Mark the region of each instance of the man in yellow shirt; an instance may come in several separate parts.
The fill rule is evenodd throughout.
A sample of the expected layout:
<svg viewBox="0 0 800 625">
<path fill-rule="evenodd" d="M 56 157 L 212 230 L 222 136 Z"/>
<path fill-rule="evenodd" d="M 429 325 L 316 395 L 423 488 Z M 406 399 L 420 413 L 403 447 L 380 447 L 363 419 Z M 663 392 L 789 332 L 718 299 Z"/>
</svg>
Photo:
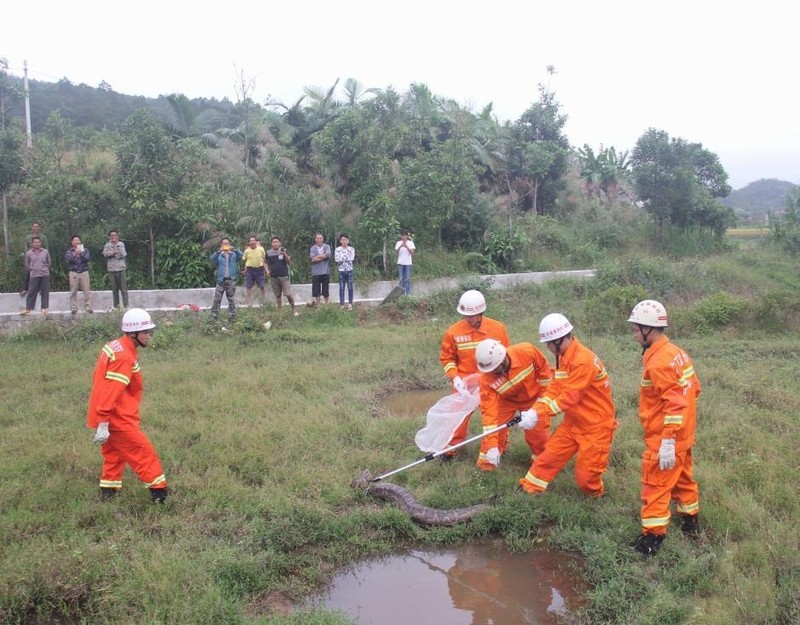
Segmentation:
<svg viewBox="0 0 800 625">
<path fill-rule="evenodd" d="M 254 236 L 250 236 L 248 240 L 248 246 L 244 251 L 243 255 L 247 305 L 249 308 L 252 304 L 252 291 L 254 284 L 258 285 L 261 292 L 261 304 L 264 305 L 266 299 L 265 276 L 265 271 L 266 265 L 264 248 L 258 244 L 258 239 Z"/>
</svg>

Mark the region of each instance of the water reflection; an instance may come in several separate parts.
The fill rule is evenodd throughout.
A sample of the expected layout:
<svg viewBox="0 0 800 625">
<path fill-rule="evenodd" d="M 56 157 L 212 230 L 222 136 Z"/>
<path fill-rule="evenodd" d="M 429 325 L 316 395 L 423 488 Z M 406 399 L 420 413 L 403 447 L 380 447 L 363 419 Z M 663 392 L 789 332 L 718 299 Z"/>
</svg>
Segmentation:
<svg viewBox="0 0 800 625">
<path fill-rule="evenodd" d="M 568 623 L 579 604 L 578 596 L 567 566 L 574 559 L 564 555 L 543 551 L 514 554 L 507 551 L 501 541 L 491 541 L 447 550 L 429 551 L 418 550 L 364 563 L 335 577 L 329 592 L 312 603 L 328 609 L 342 611 L 360 625 L 408 625 L 412 623 L 444 625 L 500 625 Z"/>
</svg>

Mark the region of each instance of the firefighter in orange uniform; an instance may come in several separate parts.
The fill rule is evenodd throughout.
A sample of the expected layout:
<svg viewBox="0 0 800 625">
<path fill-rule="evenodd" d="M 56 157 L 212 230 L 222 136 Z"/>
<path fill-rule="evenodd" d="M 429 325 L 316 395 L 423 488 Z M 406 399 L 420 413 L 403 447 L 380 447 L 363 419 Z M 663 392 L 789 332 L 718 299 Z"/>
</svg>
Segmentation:
<svg viewBox="0 0 800 625">
<path fill-rule="evenodd" d="M 539 328 L 540 340 L 556 358 L 556 369 L 553 380 L 532 410 L 522 415 L 520 425 L 525 431 L 537 426 L 538 421 L 563 415 L 563 420 L 550 437 L 543 452 L 537 456 L 525 477 L 520 479 L 520 487 L 529 494 L 541 494 L 571 458 L 577 454 L 574 473 L 576 483 L 582 492 L 591 497 L 601 497 L 605 491 L 602 476 L 606 471 L 613 437 L 617 424 L 609 377 L 604 365 L 596 355 L 572 336 L 573 326 L 564 315 L 553 313 L 543 317 Z"/>
<path fill-rule="evenodd" d="M 532 408 L 536 400 L 551 381 L 551 370 L 546 358 L 533 344 L 525 342 L 506 347 L 496 339 L 487 339 L 479 343 L 475 353 L 478 369 L 483 373 L 480 377 L 480 405 L 484 431 L 495 429 L 511 420 L 518 411 L 524 413 Z M 491 471 L 498 467 L 500 459 L 507 446 L 508 428 L 483 437 L 477 466 L 484 471 Z M 535 427 L 525 432 L 526 441 L 534 456 L 543 452 L 549 433 L 549 419 L 541 418 Z"/>
<path fill-rule="evenodd" d="M 483 294 L 476 290 L 467 290 L 461 296 L 456 310 L 463 318 L 449 327 L 445 332 L 441 341 L 440 358 L 445 374 L 453 384 L 454 392 L 468 393 L 467 378 L 478 373 L 475 357 L 475 349 L 481 341 L 490 338 L 496 339 L 505 346 L 510 345 L 505 324 L 483 315 L 487 307 Z M 464 441 L 467 436 L 471 414 L 470 412 L 455 431 L 449 445 L 455 445 Z M 443 460 L 454 457 L 455 453 L 442 455 Z"/>
<path fill-rule="evenodd" d="M 101 500 L 108 500 L 116 496 L 121 487 L 124 468 L 127 463 L 149 489 L 152 501 L 156 503 L 164 503 L 168 493 L 167 484 L 159 458 L 147 437 L 141 430 L 139 409 L 143 390 L 143 384 L 137 353 L 138 347 L 146 347 L 155 327 L 149 314 L 143 309 L 133 308 L 124 313 L 121 325 L 123 336 L 106 344 L 102 349 L 95 368 L 87 418 L 87 426 L 96 430 L 93 442 L 102 444 L 103 465 L 100 482 Z"/>
<path fill-rule="evenodd" d="M 687 353 L 668 339 L 663 330 L 667 327 L 667 312 L 662 304 L 654 300 L 643 300 L 634 307 L 628 321 L 633 325 L 634 338 L 643 348 L 643 373 L 640 385 L 639 414 L 643 429 L 646 448 L 642 457 L 642 503 L 641 514 L 642 532 L 635 542 L 634 549 L 646 557 L 654 556 L 665 538 L 670 520 L 670 500 L 675 499 L 677 512 L 682 516 L 682 530 L 688 537 L 698 534 L 699 492 L 697 483 L 693 478 L 692 449 L 695 443 L 696 419 L 696 401 L 701 391 L 700 381 L 694 371 L 693 362 Z"/>
</svg>

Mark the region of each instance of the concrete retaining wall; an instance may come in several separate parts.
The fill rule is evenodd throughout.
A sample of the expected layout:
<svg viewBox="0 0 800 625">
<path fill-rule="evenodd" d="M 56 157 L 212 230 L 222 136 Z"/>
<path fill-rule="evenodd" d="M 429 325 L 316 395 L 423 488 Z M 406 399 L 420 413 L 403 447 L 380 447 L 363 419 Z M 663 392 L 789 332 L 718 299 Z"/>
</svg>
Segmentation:
<svg viewBox="0 0 800 625">
<path fill-rule="evenodd" d="M 210 309 L 214 296 L 214 287 L 189 289 L 155 290 L 129 290 L 129 306 L 145 308 L 150 311 L 173 311 L 184 305 L 194 305 L 203 310 Z M 540 283 L 553 278 L 590 278 L 596 274 L 592 269 L 558 272 L 539 272 L 480 276 L 494 289 L 512 288 L 527 283 Z M 0 298 L 0 332 L 12 332 L 30 323 L 43 320 L 38 310 L 40 303 L 37 297 L 37 310 L 26 316 L 19 314 L 25 305 L 25 298 L 15 293 L 1 293 Z M 396 285 L 396 281 L 382 281 L 366 284 L 355 283 L 354 298 L 356 304 L 376 304 L 383 300 Z M 438 291 L 457 288 L 464 278 L 446 278 L 413 282 L 414 295 L 427 295 Z M 52 292 L 50 298 L 48 318 L 58 319 L 70 317 L 69 292 Z M 112 291 L 97 291 L 92 294 L 93 309 L 98 314 L 110 311 L 112 306 Z M 297 304 L 302 305 L 311 300 L 311 284 L 294 284 L 292 288 Z M 246 298 L 244 286 L 238 285 L 236 293 L 236 305 L 244 305 Z M 331 302 L 338 303 L 338 283 L 333 282 L 330 286 Z M 79 318 L 84 316 L 83 294 L 78 293 Z M 253 289 L 253 303 L 260 302 L 260 293 L 257 287 Z M 268 286 L 267 305 L 274 305 L 274 299 Z M 223 315 L 227 305 L 223 297 Z"/>
</svg>

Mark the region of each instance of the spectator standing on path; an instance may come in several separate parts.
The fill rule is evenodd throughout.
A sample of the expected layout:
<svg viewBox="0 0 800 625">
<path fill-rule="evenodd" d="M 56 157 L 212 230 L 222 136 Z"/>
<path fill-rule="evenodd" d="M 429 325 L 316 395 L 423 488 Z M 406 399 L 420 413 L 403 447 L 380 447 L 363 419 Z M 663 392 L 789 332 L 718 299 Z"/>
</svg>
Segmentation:
<svg viewBox="0 0 800 625">
<path fill-rule="evenodd" d="M 27 293 L 25 309 L 20 314 L 27 315 L 35 308 L 36 298 L 41 292 L 41 313 L 46 316 L 49 305 L 49 290 L 50 280 L 51 258 L 48 250 L 42 247 L 41 238 L 33 235 L 31 242 L 32 246 L 26 253 L 24 261 L 26 271 L 30 277 L 29 289 Z"/>
<path fill-rule="evenodd" d="M 145 310 L 134 308 L 123 314 L 121 325 L 123 336 L 104 345 L 99 355 L 94 372 L 87 417 L 87 426 L 96 430 L 93 442 L 101 444 L 103 463 L 100 481 L 100 497 L 102 501 L 110 500 L 117 495 L 122 485 L 123 472 L 127 463 L 150 491 L 151 500 L 157 504 L 164 504 L 168 494 L 167 483 L 160 460 L 147 436 L 141 430 L 140 406 L 143 390 L 143 385 L 137 350 L 147 346 L 155 328 L 150 316 Z"/>
<path fill-rule="evenodd" d="M 409 239 L 409 233 L 407 229 L 400 230 L 400 240 L 396 242 L 395 249 L 397 256 L 397 263 L 399 278 L 399 285 L 403 288 L 405 295 L 411 295 L 412 283 L 411 283 L 413 256 L 416 250 L 414 242 Z"/>
<path fill-rule="evenodd" d="M 320 305 L 320 298 L 323 298 L 326 305 L 329 301 L 330 264 L 331 248 L 327 243 L 324 243 L 324 236 L 320 233 L 315 233 L 315 243 L 311 246 L 309 254 L 312 265 L 311 273 L 312 275 L 312 297 L 315 305 Z"/>
<path fill-rule="evenodd" d="M 334 250 L 334 256 L 338 269 L 339 297 L 340 308 L 346 310 L 351 311 L 353 302 L 354 286 L 353 278 L 356 253 L 354 248 L 350 244 L 349 236 L 345 233 L 341 233 L 339 239 L 340 245 Z M 345 307 L 345 288 L 347 289 L 348 297 L 348 303 Z"/>
<path fill-rule="evenodd" d="M 265 260 L 266 256 L 264 248 L 258 244 L 258 239 L 254 236 L 250 236 L 248 240 L 248 246 L 243 252 L 247 306 L 252 306 L 252 291 L 254 284 L 257 284 L 261 292 L 261 304 L 264 305 L 266 300 L 266 289 L 265 285 L 266 265 Z"/>
<path fill-rule="evenodd" d="M 48 241 L 46 236 L 40 232 L 40 222 L 33 220 L 31 228 L 31 233 L 26 236 L 26 252 L 32 248 L 32 243 L 33 237 L 39 237 L 41 243 L 41 247 L 49 251 Z M 24 285 L 23 289 L 20 293 L 20 296 L 26 296 L 29 289 L 30 275 L 26 270 L 24 278 Z"/>
<path fill-rule="evenodd" d="M 126 257 L 127 255 L 125 245 L 119 238 L 118 231 L 111 229 L 108 234 L 109 239 L 104 245 L 102 252 L 103 256 L 107 258 L 107 270 L 112 291 L 113 305 L 114 309 L 119 309 L 120 305 L 120 293 L 121 295 L 123 309 L 127 309 L 129 305 L 127 284 L 126 279 Z"/>
<path fill-rule="evenodd" d="M 220 243 L 220 248 L 210 256 L 211 261 L 216 268 L 215 274 L 216 288 L 211 310 L 212 317 L 215 321 L 218 317 L 223 294 L 226 296 L 228 305 L 228 318 L 230 322 L 235 321 L 236 313 L 235 297 L 237 276 L 239 272 L 238 263 L 244 254 L 240 251 L 235 249 L 231 246 L 229 238 L 223 237 Z"/>
<path fill-rule="evenodd" d="M 646 448 L 642 455 L 641 474 L 641 532 L 634 545 L 636 551 L 647 557 L 656 554 L 666 536 L 671 517 L 670 502 L 675 499 L 676 509 L 682 520 L 681 531 L 690 538 L 698 534 L 699 494 L 698 484 L 693 477 L 693 448 L 696 442 L 696 403 L 701 391 L 701 385 L 689 355 L 664 334 L 668 322 L 666 309 L 659 301 L 643 300 L 634 307 L 628 320 L 632 325 L 635 340 L 642 346 L 643 373 L 639 387 L 639 412 Z"/>
<path fill-rule="evenodd" d="M 276 305 L 279 310 L 282 306 L 282 295 L 285 295 L 294 316 L 300 315 L 296 310 L 294 297 L 291 290 L 291 286 L 289 274 L 289 266 L 291 263 L 291 257 L 282 245 L 279 237 L 273 236 L 271 240 L 271 246 L 267 253 L 267 270 L 270 277 L 270 282 L 276 301 Z"/>
<path fill-rule="evenodd" d="M 82 244 L 80 236 L 74 235 L 71 241 L 71 245 L 67 250 L 65 254 L 65 258 L 69 271 L 70 299 L 70 309 L 73 316 L 77 314 L 78 308 L 78 290 L 80 289 L 83 294 L 84 306 L 87 313 L 93 313 L 91 298 L 89 267 L 90 253 L 88 249 Z"/>
</svg>

